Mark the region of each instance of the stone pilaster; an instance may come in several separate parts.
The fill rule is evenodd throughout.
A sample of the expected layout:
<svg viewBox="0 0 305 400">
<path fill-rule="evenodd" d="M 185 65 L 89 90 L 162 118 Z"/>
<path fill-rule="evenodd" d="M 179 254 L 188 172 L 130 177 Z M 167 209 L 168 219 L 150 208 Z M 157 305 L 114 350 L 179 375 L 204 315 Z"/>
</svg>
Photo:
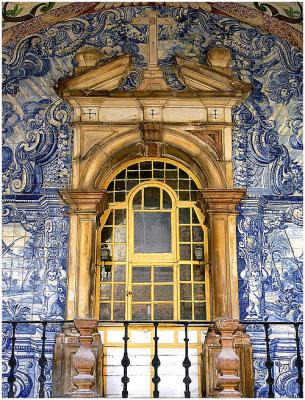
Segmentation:
<svg viewBox="0 0 305 400">
<path fill-rule="evenodd" d="M 238 280 L 237 269 L 236 227 L 236 206 L 245 195 L 245 190 L 241 189 L 203 189 L 200 194 L 199 201 L 199 205 L 208 218 L 207 222 L 210 229 L 211 263 L 212 314 L 212 319 L 230 319 L 239 318 Z"/>
<path fill-rule="evenodd" d="M 93 317 L 93 298 L 95 254 L 96 224 L 98 218 L 106 209 L 108 205 L 107 198 L 107 194 L 105 190 L 92 189 L 90 190 L 79 190 L 73 189 L 68 191 L 62 191 L 61 195 L 63 199 L 70 207 L 70 231 L 69 254 L 68 280 L 67 295 L 67 311 L 66 318 L 69 320 L 76 317 L 81 318 Z"/>
<path fill-rule="evenodd" d="M 206 397 L 241 397 L 241 393 L 246 397 L 253 395 L 253 376 L 246 371 L 252 371 L 252 352 L 249 336 L 243 332 L 243 327 L 238 323 L 239 315 L 238 281 L 237 260 L 236 227 L 237 212 L 236 207 L 245 195 L 245 189 L 203 189 L 200 194 L 199 205 L 207 217 L 207 224 L 209 228 L 211 252 L 211 289 L 212 319 L 217 321 L 215 325 L 208 333 L 203 349 L 203 365 Z M 216 369 L 223 375 L 218 376 Z"/>
</svg>

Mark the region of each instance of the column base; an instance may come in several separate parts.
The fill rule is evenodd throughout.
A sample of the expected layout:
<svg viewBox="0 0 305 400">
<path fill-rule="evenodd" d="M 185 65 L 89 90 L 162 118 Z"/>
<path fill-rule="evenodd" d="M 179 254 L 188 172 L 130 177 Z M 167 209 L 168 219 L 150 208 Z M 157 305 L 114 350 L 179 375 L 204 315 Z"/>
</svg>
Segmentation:
<svg viewBox="0 0 305 400">
<path fill-rule="evenodd" d="M 66 323 L 63 328 L 63 331 L 57 335 L 54 349 L 53 368 L 52 397 L 60 398 L 65 397 L 88 398 L 103 397 L 103 382 L 102 371 L 103 351 L 100 334 L 95 332 L 92 336 L 93 340 L 91 348 L 96 360 L 96 366 L 94 375 L 95 379 L 95 383 L 91 389 L 76 393 L 77 388 L 73 383 L 72 377 L 78 374 L 73 365 L 73 356 L 78 350 L 80 346 L 78 338 L 80 336 L 73 323 Z"/>
<path fill-rule="evenodd" d="M 211 327 L 206 336 L 205 342 L 203 346 L 202 357 L 202 378 L 203 396 L 208 398 L 211 397 L 227 397 L 225 398 L 235 397 L 233 394 L 223 393 L 217 385 L 218 373 L 216 367 L 216 363 L 217 357 L 221 350 L 220 337 L 215 331 L 214 327 Z M 243 325 L 240 324 L 234 336 L 234 349 L 240 360 L 240 365 L 239 374 L 240 380 L 239 390 L 242 394 L 242 397 L 250 398 L 254 397 L 253 363 L 252 358 L 252 347 L 249 335 L 245 334 Z"/>
</svg>

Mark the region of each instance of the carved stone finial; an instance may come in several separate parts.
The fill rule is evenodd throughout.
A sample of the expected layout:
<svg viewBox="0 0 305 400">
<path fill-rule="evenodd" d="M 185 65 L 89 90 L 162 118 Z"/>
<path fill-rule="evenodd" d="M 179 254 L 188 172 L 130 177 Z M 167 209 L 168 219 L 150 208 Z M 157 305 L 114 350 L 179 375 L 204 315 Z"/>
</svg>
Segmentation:
<svg viewBox="0 0 305 400">
<path fill-rule="evenodd" d="M 219 386 L 220 390 L 218 397 L 227 398 L 241 398 L 241 393 L 239 390 L 240 378 L 238 375 L 238 371 L 240 366 L 240 362 L 239 358 L 235 352 L 233 346 L 234 338 L 235 340 L 234 334 L 239 326 L 239 320 L 215 320 L 215 327 L 216 333 L 220 334 L 220 338 L 221 350 L 217 357 L 216 368 L 219 374 L 217 381 L 217 385 Z"/>
<path fill-rule="evenodd" d="M 77 373 L 73 378 L 73 382 L 77 387 L 77 391 L 73 392 L 73 397 L 79 397 L 83 398 L 90 397 L 96 397 L 96 393 L 92 389 L 95 382 L 94 372 L 96 363 L 95 357 L 92 351 L 91 346 L 93 339 L 92 334 L 97 325 L 97 320 L 88 318 L 81 318 L 73 320 L 76 328 L 80 334 L 79 339 L 80 346 L 77 352 L 74 354 L 73 359 L 74 368 L 76 369 Z"/>
<path fill-rule="evenodd" d="M 231 75 L 231 55 L 230 50 L 225 48 L 215 47 L 208 51 L 207 56 L 207 63 L 215 69 L 223 72 L 229 75 Z"/>
</svg>

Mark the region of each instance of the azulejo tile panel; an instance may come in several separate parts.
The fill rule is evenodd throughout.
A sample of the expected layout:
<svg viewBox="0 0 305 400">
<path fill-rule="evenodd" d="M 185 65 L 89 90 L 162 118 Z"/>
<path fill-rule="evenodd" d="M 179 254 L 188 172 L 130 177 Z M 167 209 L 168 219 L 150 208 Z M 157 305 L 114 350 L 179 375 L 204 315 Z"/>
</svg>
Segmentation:
<svg viewBox="0 0 305 400">
<path fill-rule="evenodd" d="M 144 15 L 150 6 L 138 6 L 105 10 L 60 22 L 5 47 L 3 51 L 3 245 L 3 319 L 64 319 L 68 232 L 67 210 L 59 200 L 57 190 L 69 187 L 71 172 L 71 154 L 73 135 L 70 106 L 57 96 L 54 87 L 59 79 L 70 75 L 76 65 L 75 55 L 78 50 L 87 47 L 100 49 L 104 62 L 123 54 L 132 54 L 133 68 L 119 89 L 128 92 L 139 85 L 147 61 L 143 49 L 147 39 L 147 26 L 132 25 L 133 18 Z M 206 51 L 216 46 L 229 48 L 232 56 L 234 76 L 252 84 L 253 90 L 248 99 L 234 110 L 234 186 L 247 188 L 247 198 L 242 202 L 237 226 L 239 282 L 241 319 L 253 320 L 294 321 L 302 319 L 302 202 L 301 198 L 302 186 L 302 55 L 300 50 L 283 40 L 228 17 L 211 14 L 202 10 L 156 6 L 161 15 L 174 17 L 175 24 L 159 27 L 159 62 L 168 83 L 174 90 L 183 91 L 185 87 L 175 74 L 173 68 L 174 56 L 180 54 L 205 64 Z M 38 390 L 34 383 L 37 370 L 39 328 L 28 325 L 17 332 L 19 341 L 18 390 L 20 397 L 32 397 Z M 294 397 L 295 368 L 292 354 L 289 349 L 293 344 L 293 339 L 278 340 L 272 350 L 277 362 L 274 367 L 277 377 L 275 386 L 278 395 Z M 254 339 L 257 396 L 264 397 L 264 375 L 262 365 L 265 351 L 256 326 Z M 8 359 L 11 332 L 4 326 L 4 361 Z M 50 391 L 52 342 L 51 332 L 47 349 L 49 370 L 47 384 Z M 7 396 L 7 366 L 5 362 L 3 395 Z M 35 347 L 34 358 L 28 355 Z"/>
</svg>

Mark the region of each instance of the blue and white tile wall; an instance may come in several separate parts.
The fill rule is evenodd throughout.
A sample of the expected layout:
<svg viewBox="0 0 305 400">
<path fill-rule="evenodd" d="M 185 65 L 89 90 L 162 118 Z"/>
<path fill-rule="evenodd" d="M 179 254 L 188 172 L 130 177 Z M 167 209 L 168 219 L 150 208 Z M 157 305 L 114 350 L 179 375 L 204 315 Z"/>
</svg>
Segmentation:
<svg viewBox="0 0 305 400">
<path fill-rule="evenodd" d="M 119 8 L 86 15 L 55 24 L 3 49 L 3 219 L 3 319 L 64 319 L 68 228 L 67 210 L 60 201 L 56 190 L 69 187 L 71 172 L 71 147 L 72 143 L 71 110 L 56 94 L 54 88 L 58 80 L 71 74 L 75 65 L 75 54 L 80 48 L 93 47 L 100 49 L 105 61 L 127 53 L 132 53 L 133 69 L 121 86 L 122 91 L 132 90 L 139 84 L 146 62 L 141 50 L 147 41 L 147 27 L 132 25 L 132 18 L 144 15 L 149 6 Z M 204 63 L 207 51 L 215 45 L 231 49 L 234 76 L 252 84 L 253 89 L 249 98 L 234 110 L 234 172 L 235 186 L 247 188 L 247 198 L 241 203 L 237 229 L 238 241 L 238 260 L 241 319 L 281 321 L 294 321 L 302 319 L 302 166 L 302 52 L 282 39 L 227 17 L 210 14 L 200 10 L 157 7 L 161 15 L 174 17 L 176 23 L 170 26 L 159 26 L 159 61 L 168 82 L 174 90 L 184 90 L 184 86 L 175 76 L 173 68 L 174 56 L 180 54 Z M 17 351 L 20 355 L 17 370 L 17 396 L 32 397 L 37 395 L 37 360 L 40 350 L 38 339 L 41 335 L 40 329 L 26 324 L 18 332 Z M 274 368 L 277 375 L 275 385 L 276 395 L 296 397 L 295 370 L 292 351 L 293 339 L 282 338 L 280 329 L 276 328 L 273 333 L 276 339 L 272 351 L 276 360 Z M 253 329 L 256 389 L 257 396 L 265 397 L 264 346 L 262 340 L 255 325 Z M 7 383 L 10 329 L 4 326 L 4 370 L 3 397 L 7 396 Z M 48 346 L 47 387 L 50 394 L 52 342 L 55 333 L 50 332 Z M 31 350 L 36 356 L 29 357 Z"/>
</svg>

